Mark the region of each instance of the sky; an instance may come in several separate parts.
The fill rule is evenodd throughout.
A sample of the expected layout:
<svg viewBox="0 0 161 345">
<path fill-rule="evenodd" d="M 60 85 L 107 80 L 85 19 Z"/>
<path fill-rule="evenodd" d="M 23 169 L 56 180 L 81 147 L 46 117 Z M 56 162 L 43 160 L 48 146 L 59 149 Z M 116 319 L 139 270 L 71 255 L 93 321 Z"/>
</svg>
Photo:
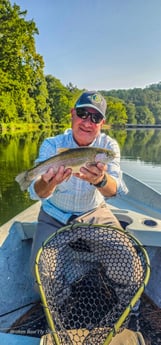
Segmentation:
<svg viewBox="0 0 161 345">
<path fill-rule="evenodd" d="M 43 56 L 45 66 L 44 71 L 45 75 L 50 74 L 58 79 L 66 86 L 70 82 L 79 89 L 96 90 L 126 89 L 138 87 L 142 88 L 161 81 L 161 0 L 15 0 L 11 0 L 11 4 L 15 3 L 20 6 L 21 10 L 27 10 L 26 20 L 33 19 L 39 31 L 39 35 L 35 35 L 36 49 L 37 53 Z"/>
</svg>

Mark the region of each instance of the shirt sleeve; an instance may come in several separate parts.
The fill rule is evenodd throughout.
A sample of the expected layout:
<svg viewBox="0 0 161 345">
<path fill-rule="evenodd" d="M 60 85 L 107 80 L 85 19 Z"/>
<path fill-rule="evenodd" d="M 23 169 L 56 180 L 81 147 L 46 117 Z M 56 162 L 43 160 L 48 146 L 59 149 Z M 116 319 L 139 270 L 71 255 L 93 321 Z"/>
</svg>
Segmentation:
<svg viewBox="0 0 161 345">
<path fill-rule="evenodd" d="M 56 145 L 53 137 L 52 139 L 50 138 L 48 138 L 44 140 L 40 147 L 39 151 L 39 155 L 37 159 L 35 160 L 35 164 L 39 163 L 47 159 L 56 154 Z"/>
<path fill-rule="evenodd" d="M 108 163 L 108 173 L 115 179 L 117 186 L 117 195 L 121 195 L 120 196 L 128 193 L 128 189 L 123 179 L 122 173 L 120 165 L 120 149 L 118 144 L 116 140 L 115 139 L 111 139 L 109 143 L 108 141 L 108 149 L 110 149 L 115 152 L 115 157 L 112 161 Z"/>
</svg>

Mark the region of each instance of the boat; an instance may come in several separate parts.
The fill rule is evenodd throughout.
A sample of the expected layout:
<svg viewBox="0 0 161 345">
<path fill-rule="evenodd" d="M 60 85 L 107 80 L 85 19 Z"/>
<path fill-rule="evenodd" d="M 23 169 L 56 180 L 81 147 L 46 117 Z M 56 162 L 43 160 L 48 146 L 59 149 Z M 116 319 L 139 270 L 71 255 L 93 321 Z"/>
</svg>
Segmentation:
<svg viewBox="0 0 161 345">
<path fill-rule="evenodd" d="M 0 273 L 1 277 L 0 284 L 0 344 L 7 345 L 17 345 L 21 344 L 26 345 L 32 345 L 45 344 L 44 337 L 41 333 L 41 329 L 37 329 L 37 333 L 40 332 L 38 337 L 31 328 L 26 330 L 20 329 L 19 332 L 14 331 L 13 325 L 31 310 L 31 308 L 39 303 L 40 297 L 37 291 L 34 289 L 35 281 L 30 271 L 29 260 L 32 240 L 36 225 L 38 213 L 40 208 L 40 202 L 38 201 L 0 227 L 0 242 L 1 246 L 0 255 Z M 159 312 L 161 309 L 161 248 L 161 194 L 132 176 L 124 172 L 123 177 L 129 191 L 128 195 L 110 198 L 107 201 L 112 211 L 116 216 L 124 228 L 141 243 L 146 250 L 150 259 L 151 273 L 149 281 L 145 289 L 146 295 Z"/>
</svg>

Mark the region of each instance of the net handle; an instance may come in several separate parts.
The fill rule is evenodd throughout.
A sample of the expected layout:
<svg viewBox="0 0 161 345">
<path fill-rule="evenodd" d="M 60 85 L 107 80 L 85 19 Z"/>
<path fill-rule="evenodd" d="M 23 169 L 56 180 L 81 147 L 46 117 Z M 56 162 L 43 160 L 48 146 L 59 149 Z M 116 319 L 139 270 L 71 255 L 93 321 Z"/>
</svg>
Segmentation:
<svg viewBox="0 0 161 345">
<path fill-rule="evenodd" d="M 57 335 L 54 323 L 51 316 L 48 306 L 44 291 L 42 287 L 41 281 L 39 273 L 38 266 L 39 259 L 43 249 L 43 247 L 41 247 L 38 251 L 35 262 L 35 271 L 36 281 L 38 285 L 40 292 L 42 302 L 45 314 L 48 321 L 49 327 L 51 331 L 52 329 L 52 333 L 51 335 L 53 336 L 55 343 L 55 345 L 61 345 L 59 339 L 59 337 Z"/>
</svg>

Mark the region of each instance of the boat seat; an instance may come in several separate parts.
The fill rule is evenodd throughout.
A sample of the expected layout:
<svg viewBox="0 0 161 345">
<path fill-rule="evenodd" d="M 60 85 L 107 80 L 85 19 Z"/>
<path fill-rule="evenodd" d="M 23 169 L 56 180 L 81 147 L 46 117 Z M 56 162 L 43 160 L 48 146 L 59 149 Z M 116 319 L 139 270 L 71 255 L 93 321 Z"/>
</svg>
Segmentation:
<svg viewBox="0 0 161 345">
<path fill-rule="evenodd" d="M 17 231 L 18 231 L 21 238 L 21 240 L 27 240 L 32 239 L 35 231 L 36 230 L 37 222 L 24 222 L 17 221 L 13 223 L 16 227 Z"/>
<path fill-rule="evenodd" d="M 138 213 L 130 210 L 111 208 L 111 210 L 115 215 L 123 227 L 124 228 L 137 238 L 143 245 L 148 246 L 153 246 L 160 247 L 161 245 L 161 220 L 159 219 L 153 218 L 147 215 L 139 213 L 141 214 L 138 215 Z"/>
<path fill-rule="evenodd" d="M 47 334 L 41 337 L 40 344 L 41 345 L 53 345 L 53 339 L 50 333 L 48 334 Z"/>
<path fill-rule="evenodd" d="M 4 333 L 0 333 L 0 344 L 7 345 L 25 345 L 40 345 L 41 343 L 39 338 L 31 337 L 24 335 L 20 335 Z"/>
<path fill-rule="evenodd" d="M 141 333 L 139 332 L 135 332 L 128 329 L 126 329 L 122 331 L 124 332 L 118 333 L 112 340 L 110 344 L 111 345 L 145 345 L 145 342 Z"/>
</svg>

